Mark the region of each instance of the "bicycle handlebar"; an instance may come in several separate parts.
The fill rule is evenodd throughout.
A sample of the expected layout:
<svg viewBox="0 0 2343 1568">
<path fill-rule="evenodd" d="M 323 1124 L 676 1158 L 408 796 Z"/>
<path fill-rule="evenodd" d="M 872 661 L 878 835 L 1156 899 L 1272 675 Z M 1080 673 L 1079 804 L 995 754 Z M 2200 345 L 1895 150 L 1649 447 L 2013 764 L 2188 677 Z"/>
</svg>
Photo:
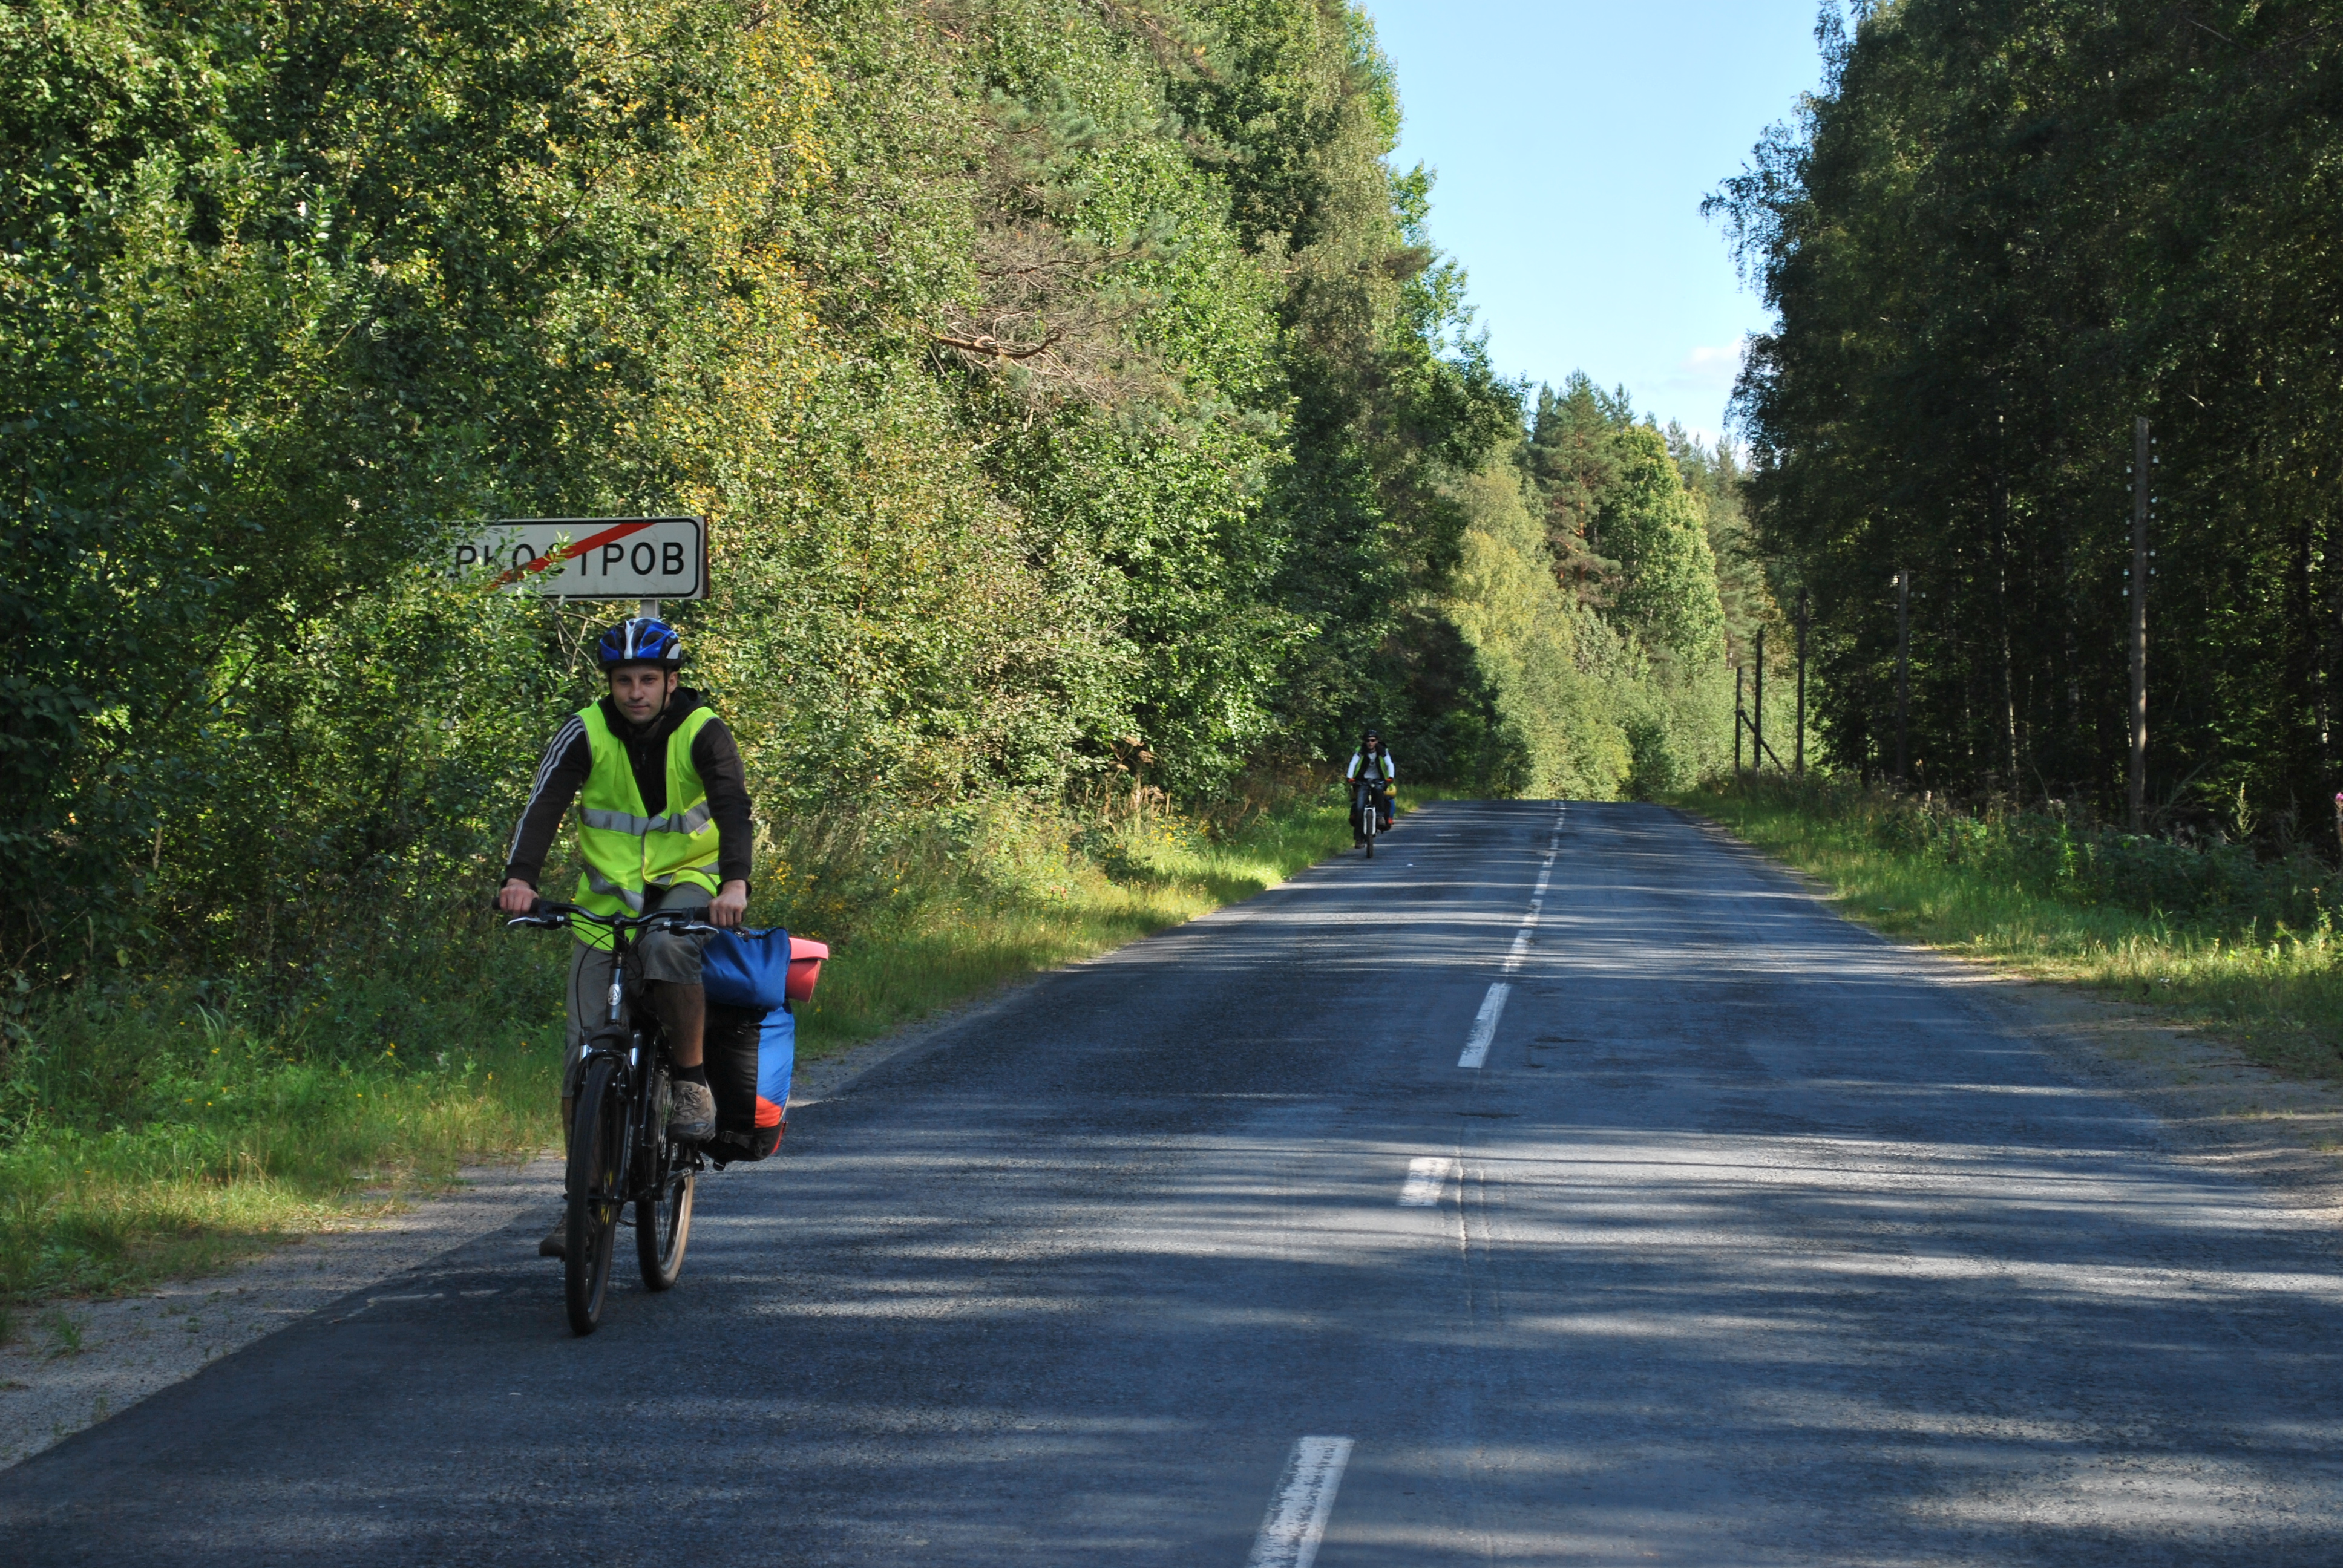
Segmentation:
<svg viewBox="0 0 2343 1568">
<path fill-rule="evenodd" d="M 528 914 L 507 920 L 507 928 L 563 929 L 579 920 L 615 931 L 661 926 L 679 935 L 718 935 L 721 929 L 696 919 L 684 910 L 658 910 L 640 915 L 604 916 L 572 904 L 538 898 Z"/>
</svg>

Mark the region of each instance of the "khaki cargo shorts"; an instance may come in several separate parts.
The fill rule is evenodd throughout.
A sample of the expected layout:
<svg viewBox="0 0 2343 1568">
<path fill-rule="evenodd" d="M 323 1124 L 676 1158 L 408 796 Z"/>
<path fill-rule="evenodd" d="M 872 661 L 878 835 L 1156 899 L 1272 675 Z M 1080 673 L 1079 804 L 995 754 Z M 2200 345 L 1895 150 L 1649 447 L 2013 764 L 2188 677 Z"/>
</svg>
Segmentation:
<svg viewBox="0 0 2343 1568">
<path fill-rule="evenodd" d="M 568 985 L 568 1031 L 562 1093 L 574 1094 L 586 1037 L 606 1022 L 613 952 L 579 942 L 574 944 Z M 629 955 L 629 983 L 637 999 L 641 998 L 640 987 L 649 980 L 696 986 L 702 981 L 702 954 L 708 938 L 659 930 L 643 936 Z M 713 897 L 704 889 L 689 885 L 671 888 L 649 903 L 645 912 L 659 910 L 705 911 Z"/>
</svg>

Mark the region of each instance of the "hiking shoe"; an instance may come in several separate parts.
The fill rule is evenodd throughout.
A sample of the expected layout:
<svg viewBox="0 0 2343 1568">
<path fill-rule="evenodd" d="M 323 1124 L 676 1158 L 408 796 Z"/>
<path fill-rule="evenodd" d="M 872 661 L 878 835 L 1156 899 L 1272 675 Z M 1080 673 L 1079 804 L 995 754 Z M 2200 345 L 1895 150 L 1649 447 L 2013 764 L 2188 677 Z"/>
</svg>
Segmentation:
<svg viewBox="0 0 2343 1568">
<path fill-rule="evenodd" d="M 716 1108 L 711 1091 L 704 1084 L 676 1081 L 671 1084 L 673 1101 L 667 1130 L 670 1138 L 680 1142 L 705 1142 L 715 1133 Z"/>
<path fill-rule="evenodd" d="M 567 1221 L 566 1218 L 555 1226 L 538 1244 L 538 1256 L 558 1260 L 566 1259 L 567 1241 Z"/>
</svg>

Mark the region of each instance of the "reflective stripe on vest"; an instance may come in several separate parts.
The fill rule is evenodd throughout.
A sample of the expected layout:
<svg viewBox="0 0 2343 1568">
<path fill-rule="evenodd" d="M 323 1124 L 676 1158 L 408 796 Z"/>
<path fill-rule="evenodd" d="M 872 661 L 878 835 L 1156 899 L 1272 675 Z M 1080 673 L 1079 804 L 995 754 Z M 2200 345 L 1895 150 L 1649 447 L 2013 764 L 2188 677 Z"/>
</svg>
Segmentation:
<svg viewBox="0 0 2343 1568">
<path fill-rule="evenodd" d="M 647 903 L 646 894 L 639 891 L 630 891 L 608 880 L 588 865 L 583 870 L 585 887 L 594 895 L 615 899 L 631 913 L 639 914 L 644 912 Z"/>
<path fill-rule="evenodd" d="M 592 755 L 589 774 L 579 798 L 579 845 L 584 866 L 576 902 L 599 914 L 643 913 L 647 889 L 689 885 L 718 891 L 719 836 L 702 782 L 690 759 L 691 742 L 714 715 L 709 708 L 695 709 L 668 739 L 665 759 L 670 811 L 655 819 L 648 813 L 624 745 L 608 727 L 598 702 L 579 712 Z M 580 940 L 598 949 L 609 946 L 608 934 L 590 928 L 572 928 Z"/>
<path fill-rule="evenodd" d="M 580 815 L 587 827 L 637 837 L 658 831 L 693 835 L 706 828 L 712 819 L 712 809 L 704 799 L 686 813 L 647 818 L 618 811 L 596 809 L 581 809 Z"/>
</svg>

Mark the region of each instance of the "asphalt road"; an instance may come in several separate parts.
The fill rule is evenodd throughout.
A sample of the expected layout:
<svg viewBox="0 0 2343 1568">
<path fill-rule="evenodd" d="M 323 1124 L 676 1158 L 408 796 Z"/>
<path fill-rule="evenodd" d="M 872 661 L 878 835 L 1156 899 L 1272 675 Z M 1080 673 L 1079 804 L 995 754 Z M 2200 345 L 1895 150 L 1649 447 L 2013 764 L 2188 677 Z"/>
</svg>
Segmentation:
<svg viewBox="0 0 2343 1568">
<path fill-rule="evenodd" d="M 1757 862 L 1657 808 L 1527 803 L 1439 805 L 1408 819 L 1372 863 L 1345 856 L 1252 901 L 1045 980 L 794 1117 L 783 1159 L 707 1181 L 683 1285 L 663 1297 L 622 1288 L 596 1337 L 568 1338 L 536 1217 L 286 1331 L 0 1476 L 0 1563 L 123 1563 L 1264 1564 L 1344 1568 L 1460 1563 L 2319 1563 L 2343 1562 L 2343 1271 L 2326 1235 L 2255 1188 L 2176 1160 L 2151 1121 L 1997 1030 L 1939 970 L 1837 920 Z"/>
</svg>

